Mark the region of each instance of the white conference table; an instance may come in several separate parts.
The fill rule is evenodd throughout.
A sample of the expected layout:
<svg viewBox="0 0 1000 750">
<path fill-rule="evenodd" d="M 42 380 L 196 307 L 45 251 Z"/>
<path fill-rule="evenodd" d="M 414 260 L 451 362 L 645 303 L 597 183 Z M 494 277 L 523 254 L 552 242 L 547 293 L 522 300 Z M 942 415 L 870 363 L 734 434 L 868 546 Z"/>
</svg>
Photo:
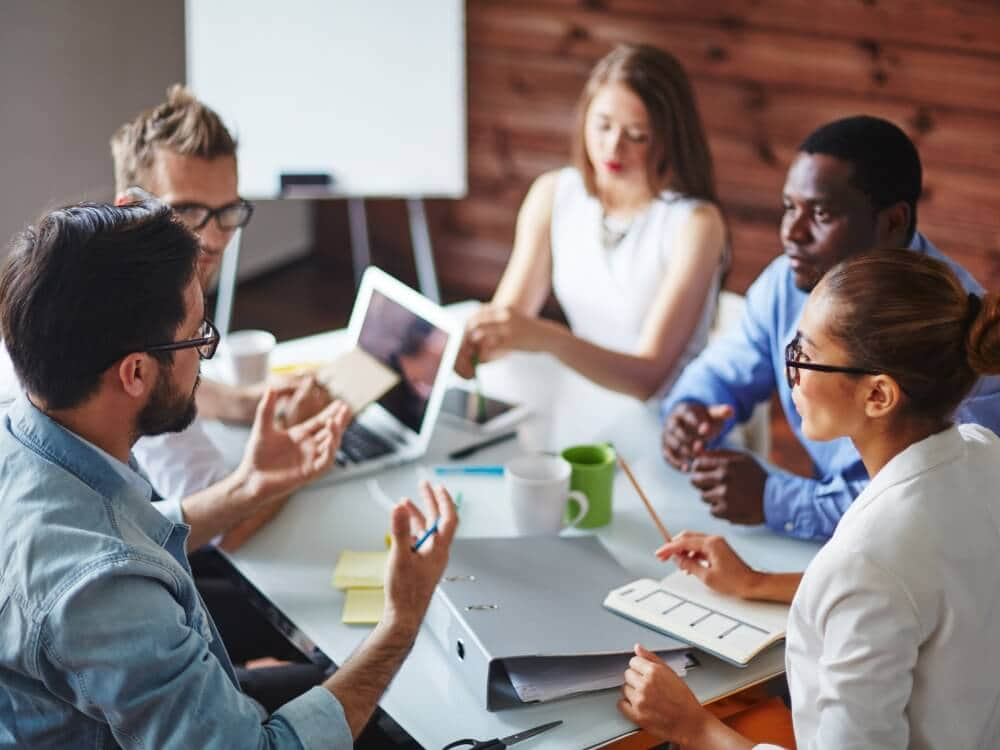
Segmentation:
<svg viewBox="0 0 1000 750">
<path fill-rule="evenodd" d="M 610 440 L 628 462 L 666 525 L 674 533 L 685 529 L 726 535 L 738 553 L 757 568 L 779 571 L 803 570 L 819 548 L 817 544 L 780 537 L 763 527 L 740 527 L 713 518 L 685 476 L 664 464 L 659 447 L 659 422 L 655 407 L 595 386 L 548 355 L 517 353 L 479 368 L 485 393 L 532 406 L 534 416 L 520 426 L 518 438 L 473 455 L 467 462 L 477 464 L 500 463 L 525 452 L 556 451 L 573 444 Z M 342 550 L 382 549 L 387 528 L 386 511 L 370 494 L 366 477 L 340 483 L 316 485 L 298 492 L 277 517 L 230 557 L 239 571 L 336 664 L 343 664 L 371 629 L 340 623 L 344 595 L 330 586 L 331 573 Z M 422 746 L 435 750 L 460 737 L 499 738 L 559 718 L 565 723 L 538 740 L 524 742 L 525 748 L 594 748 L 637 729 L 616 710 L 619 690 L 609 690 L 492 713 L 485 710 L 448 666 L 449 656 L 425 627 L 420 633 L 413 650 L 379 705 Z M 635 577 L 663 577 L 674 569 L 651 554 L 661 544 L 657 532 L 626 477 L 617 472 L 614 485 L 612 523 L 594 531 L 611 553 Z M 464 495 L 458 536 L 465 537 L 514 535 L 500 477 L 446 477 L 445 486 Z M 701 667 L 689 671 L 686 680 L 701 702 L 708 702 L 784 672 L 784 647 L 777 646 L 761 655 L 743 670 L 700 653 Z M 414 494 L 419 476 L 435 463 L 446 463 L 446 452 L 482 438 L 440 423 L 425 461 L 388 470 L 376 476 L 380 485 L 392 498 Z M 282 343 L 275 352 L 273 365 L 327 360 L 347 344 L 342 331 Z M 247 431 L 215 425 L 211 432 L 235 464 Z M 595 606 L 600 606 L 605 592 L 595 592 Z"/>
</svg>

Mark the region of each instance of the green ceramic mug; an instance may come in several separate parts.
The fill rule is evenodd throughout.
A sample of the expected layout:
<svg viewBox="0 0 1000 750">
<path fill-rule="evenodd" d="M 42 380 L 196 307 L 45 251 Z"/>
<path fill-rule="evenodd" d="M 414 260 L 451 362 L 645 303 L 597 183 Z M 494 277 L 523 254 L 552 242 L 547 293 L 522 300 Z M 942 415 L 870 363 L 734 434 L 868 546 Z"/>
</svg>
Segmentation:
<svg viewBox="0 0 1000 750">
<path fill-rule="evenodd" d="M 572 446 L 562 451 L 562 457 L 572 465 L 570 489 L 584 492 L 589 502 L 589 512 L 576 524 L 577 528 L 596 528 L 610 523 L 612 511 L 612 491 L 616 461 L 616 450 L 608 443 L 600 443 Z M 569 513 L 573 515 L 576 504 L 571 499 Z"/>
</svg>

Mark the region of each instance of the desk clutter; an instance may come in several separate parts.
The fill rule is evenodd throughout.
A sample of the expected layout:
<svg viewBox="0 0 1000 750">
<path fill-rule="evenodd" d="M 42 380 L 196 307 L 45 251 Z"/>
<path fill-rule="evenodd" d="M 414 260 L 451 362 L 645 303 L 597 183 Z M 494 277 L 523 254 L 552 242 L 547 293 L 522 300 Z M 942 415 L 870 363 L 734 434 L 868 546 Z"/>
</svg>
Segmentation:
<svg viewBox="0 0 1000 750">
<path fill-rule="evenodd" d="M 591 690 L 620 686 L 634 645 L 640 642 L 657 652 L 667 654 L 678 673 L 695 663 L 686 657 L 689 647 L 684 643 L 641 627 L 601 607 L 601 594 L 630 577 L 596 537 L 525 536 L 521 537 L 454 539 L 449 564 L 433 597 L 424 623 L 443 648 L 450 666 L 486 709 L 495 711 Z"/>
</svg>

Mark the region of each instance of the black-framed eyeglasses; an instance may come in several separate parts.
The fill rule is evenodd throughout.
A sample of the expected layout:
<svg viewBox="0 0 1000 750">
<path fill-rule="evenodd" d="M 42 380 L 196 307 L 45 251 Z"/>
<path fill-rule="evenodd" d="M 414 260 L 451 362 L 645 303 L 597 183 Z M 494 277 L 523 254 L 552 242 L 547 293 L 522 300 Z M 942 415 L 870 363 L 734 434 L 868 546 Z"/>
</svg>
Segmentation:
<svg viewBox="0 0 1000 750">
<path fill-rule="evenodd" d="M 858 375 L 875 375 L 880 373 L 874 370 L 852 367 L 827 365 L 801 361 L 802 351 L 799 334 L 785 347 L 785 366 L 787 382 L 790 389 L 799 383 L 798 371 L 804 369 L 821 372 L 853 374 Z"/>
<path fill-rule="evenodd" d="M 206 319 L 199 329 L 197 337 L 191 339 L 143 347 L 143 352 L 157 352 L 174 351 L 189 348 L 196 348 L 201 359 L 209 360 L 215 355 L 220 339 L 220 334 L 212 322 Z"/>
<path fill-rule="evenodd" d="M 254 208 L 252 203 L 244 199 L 241 199 L 214 209 L 203 204 L 191 202 L 171 204 L 171 206 L 187 227 L 194 231 L 198 231 L 202 229 L 214 218 L 219 229 L 225 231 L 230 231 L 244 227 L 248 224 L 253 214 Z"/>
</svg>

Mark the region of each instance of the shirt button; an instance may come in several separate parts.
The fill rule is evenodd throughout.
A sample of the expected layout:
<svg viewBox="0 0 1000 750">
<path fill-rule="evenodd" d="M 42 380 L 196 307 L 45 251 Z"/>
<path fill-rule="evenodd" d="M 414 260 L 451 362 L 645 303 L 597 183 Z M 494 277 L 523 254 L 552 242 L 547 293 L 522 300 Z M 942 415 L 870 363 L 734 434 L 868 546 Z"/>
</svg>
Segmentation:
<svg viewBox="0 0 1000 750">
<path fill-rule="evenodd" d="M 784 524 L 784 530 L 787 532 L 791 532 L 794 530 L 795 526 L 793 522 L 789 521 Z"/>
</svg>

